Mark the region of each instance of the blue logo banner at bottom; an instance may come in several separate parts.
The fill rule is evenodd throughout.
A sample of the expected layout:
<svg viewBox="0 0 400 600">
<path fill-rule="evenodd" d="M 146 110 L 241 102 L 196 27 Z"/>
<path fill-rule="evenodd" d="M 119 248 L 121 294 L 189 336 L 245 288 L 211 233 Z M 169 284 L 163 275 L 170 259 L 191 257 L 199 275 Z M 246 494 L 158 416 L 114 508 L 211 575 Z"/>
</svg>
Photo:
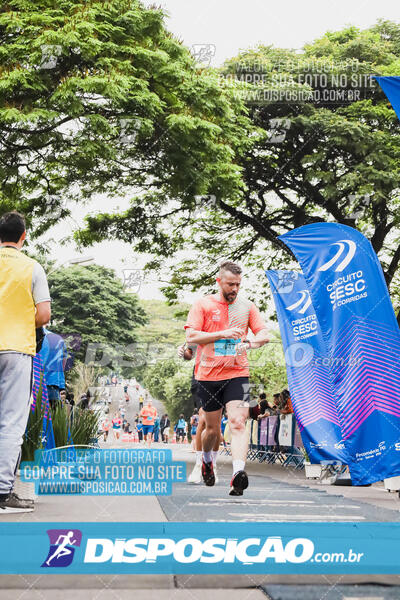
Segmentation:
<svg viewBox="0 0 400 600">
<path fill-rule="evenodd" d="M 400 574 L 400 554 L 398 550 L 400 523 L 259 523 L 201 523 L 197 522 L 169 523 L 54 523 L 0 523 L 0 573 L 35 574 L 94 574 L 121 573 L 144 574 L 186 573 L 221 574 L 260 574 L 279 573 L 316 574 L 320 573 L 355 574 Z"/>
</svg>

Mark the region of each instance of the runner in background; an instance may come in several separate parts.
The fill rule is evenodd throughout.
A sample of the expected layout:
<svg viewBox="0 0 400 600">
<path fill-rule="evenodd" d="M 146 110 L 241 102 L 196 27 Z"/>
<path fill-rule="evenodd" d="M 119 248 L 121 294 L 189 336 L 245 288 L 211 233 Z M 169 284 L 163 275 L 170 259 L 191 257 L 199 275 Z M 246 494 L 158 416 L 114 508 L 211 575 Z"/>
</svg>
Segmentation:
<svg viewBox="0 0 400 600">
<path fill-rule="evenodd" d="M 160 422 L 161 441 L 164 443 L 168 443 L 169 439 L 170 421 L 170 420 L 167 414 L 164 414 L 161 419 Z"/>
<path fill-rule="evenodd" d="M 153 436 L 154 428 L 154 422 L 157 415 L 157 410 L 152 405 L 152 398 L 148 397 L 146 406 L 141 409 L 140 416 L 142 418 L 143 426 L 143 433 L 145 442 L 148 446 L 150 449 Z"/>
<path fill-rule="evenodd" d="M 103 421 L 101 425 L 101 427 L 103 434 L 103 438 L 104 442 L 106 442 L 108 438 L 110 427 L 111 429 L 111 422 L 109 418 L 107 416 Z"/>
<path fill-rule="evenodd" d="M 197 345 L 182 344 L 177 351 L 179 357 L 185 360 L 192 360 L 196 353 L 195 365 L 193 371 L 191 385 L 191 392 L 194 408 L 198 410 L 199 418 L 194 446 L 196 453 L 196 461 L 192 471 L 187 480 L 188 483 L 199 484 L 203 481 L 201 472 L 202 464 L 202 435 L 205 428 L 205 418 L 204 411 L 201 405 L 201 401 L 197 394 L 196 370 L 198 366 L 200 354 L 197 354 Z M 220 440 L 217 440 L 212 451 L 212 455 L 215 479 L 215 483 L 218 483 L 217 466 L 217 461 L 220 444 Z"/>
<path fill-rule="evenodd" d="M 144 403 L 144 399 L 142 394 L 140 394 L 139 397 L 139 410 L 140 412 L 143 408 Z"/>
<path fill-rule="evenodd" d="M 227 444 L 226 443 L 224 435 L 225 433 L 226 426 L 228 422 L 228 420 L 225 411 L 224 411 L 222 415 L 221 422 L 221 431 L 222 441 L 225 449 Z"/>
<path fill-rule="evenodd" d="M 187 428 L 187 424 L 185 419 L 184 414 L 180 414 L 178 422 L 177 421 L 175 432 L 176 430 L 176 439 L 177 443 L 183 443 L 185 438 L 185 433 Z"/>
<path fill-rule="evenodd" d="M 116 412 L 113 419 L 112 420 L 112 426 L 114 434 L 116 440 L 119 440 L 121 430 L 122 426 L 122 421 L 121 417 L 118 412 Z"/>
<path fill-rule="evenodd" d="M 126 382 L 123 389 L 124 390 L 124 394 L 125 402 L 128 403 L 130 399 L 128 391 L 128 385 Z"/>
<path fill-rule="evenodd" d="M 202 477 L 206 485 L 211 486 L 215 484 L 212 451 L 220 435 L 221 419 L 222 411 L 226 409 L 230 431 L 232 436 L 231 445 L 233 472 L 229 494 L 239 496 L 248 486 L 248 478 L 244 468 L 248 449 L 248 437 L 245 424 L 249 413 L 249 369 L 246 351 L 252 348 L 258 348 L 268 342 L 268 333 L 265 323 L 253 302 L 238 296 L 242 271 L 239 265 L 226 260 L 220 267 L 217 282 L 219 289 L 217 294 L 204 297 L 197 301 L 190 310 L 185 328 L 187 344 L 199 344 L 199 363 L 196 371 L 197 389 L 205 413 L 206 427 L 202 440 L 203 444 Z M 249 327 L 255 336 L 255 340 L 251 342 L 246 338 Z"/>
<path fill-rule="evenodd" d="M 195 408 L 190 420 L 191 432 L 191 442 L 192 452 L 196 451 L 195 447 L 196 435 L 199 419 L 199 417 L 198 410 Z"/>
</svg>

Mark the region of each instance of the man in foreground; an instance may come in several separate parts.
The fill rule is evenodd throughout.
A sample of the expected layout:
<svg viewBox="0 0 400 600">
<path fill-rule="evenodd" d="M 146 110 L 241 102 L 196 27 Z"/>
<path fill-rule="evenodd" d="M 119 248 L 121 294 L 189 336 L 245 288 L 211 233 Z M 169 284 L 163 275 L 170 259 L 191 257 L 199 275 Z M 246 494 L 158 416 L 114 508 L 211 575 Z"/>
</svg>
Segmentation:
<svg viewBox="0 0 400 600">
<path fill-rule="evenodd" d="M 205 485 L 212 486 L 216 483 L 212 455 L 213 448 L 219 438 L 222 412 L 225 408 L 232 437 L 231 446 L 233 466 L 233 474 L 229 495 L 240 496 L 248 486 L 248 478 L 244 468 L 248 449 L 248 439 L 245 425 L 249 410 L 249 369 L 246 351 L 251 348 L 258 348 L 269 341 L 266 325 L 254 303 L 238 296 L 242 271 L 239 265 L 226 260 L 220 267 L 219 274 L 216 280 L 219 288 L 218 294 L 206 296 L 196 302 L 191 309 L 185 326 L 187 344 L 199 344 L 199 363 L 196 370 L 197 390 L 205 416 L 206 427 L 202 439 L 203 453 L 202 474 Z M 252 342 L 246 340 L 249 327 L 256 337 Z"/>
<path fill-rule="evenodd" d="M 43 269 L 38 263 L 21 252 L 26 236 L 25 222 L 23 216 L 16 212 L 9 212 L 0 217 L 0 514 L 23 512 L 31 512 L 34 508 L 32 500 L 22 500 L 13 491 L 16 470 L 18 465 L 23 438 L 29 415 L 32 375 L 32 364 L 36 351 L 36 335 L 35 328 L 41 327 L 51 319 L 50 298 L 46 276 Z"/>
</svg>

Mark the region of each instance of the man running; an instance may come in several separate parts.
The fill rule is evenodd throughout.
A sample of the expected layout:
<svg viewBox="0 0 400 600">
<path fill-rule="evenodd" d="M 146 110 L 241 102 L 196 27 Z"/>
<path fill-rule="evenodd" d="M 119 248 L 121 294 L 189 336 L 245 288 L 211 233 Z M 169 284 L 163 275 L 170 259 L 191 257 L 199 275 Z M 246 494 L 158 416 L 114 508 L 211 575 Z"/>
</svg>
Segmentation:
<svg viewBox="0 0 400 600">
<path fill-rule="evenodd" d="M 238 296 L 242 271 L 239 265 L 226 260 L 220 267 L 217 282 L 219 289 L 217 294 L 206 296 L 197 301 L 190 310 L 185 328 L 187 344 L 199 344 L 200 359 L 196 374 L 198 395 L 205 413 L 206 428 L 203 434 L 203 451 L 202 474 L 205 484 L 212 487 L 215 483 L 215 477 L 212 458 L 212 450 L 220 433 L 220 425 L 222 412 L 225 407 L 232 438 L 231 447 L 233 466 L 233 474 L 229 495 L 240 496 L 248 486 L 248 478 L 244 469 L 248 448 L 248 438 L 245 425 L 249 410 L 249 369 L 246 350 L 260 347 L 269 341 L 266 325 L 254 303 Z M 249 327 L 255 336 L 251 343 L 246 338 Z"/>
<path fill-rule="evenodd" d="M 142 394 L 140 394 L 139 399 L 139 410 L 140 412 L 143 408 L 144 403 L 144 399 Z"/>
<path fill-rule="evenodd" d="M 154 430 L 154 422 L 157 415 L 157 410 L 152 405 L 152 401 L 149 396 L 146 406 L 142 409 L 140 413 L 140 418 L 142 416 L 144 441 L 148 446 L 150 449 Z"/>
<path fill-rule="evenodd" d="M 199 362 L 200 353 L 197 353 L 197 345 L 189 346 L 185 344 L 178 348 L 178 356 L 186 360 L 192 360 L 196 355 L 195 365 L 193 371 L 191 383 L 191 391 L 194 407 L 198 412 L 199 418 L 194 443 L 194 449 L 196 452 L 196 461 L 192 471 L 187 480 L 188 483 L 199 484 L 202 482 L 202 435 L 205 428 L 205 418 L 203 409 L 201 405 L 201 401 L 197 394 L 197 385 L 196 374 Z M 215 483 L 218 483 L 217 466 L 217 461 L 220 444 L 220 439 L 217 437 L 212 453 L 213 467 L 215 479 Z"/>
</svg>

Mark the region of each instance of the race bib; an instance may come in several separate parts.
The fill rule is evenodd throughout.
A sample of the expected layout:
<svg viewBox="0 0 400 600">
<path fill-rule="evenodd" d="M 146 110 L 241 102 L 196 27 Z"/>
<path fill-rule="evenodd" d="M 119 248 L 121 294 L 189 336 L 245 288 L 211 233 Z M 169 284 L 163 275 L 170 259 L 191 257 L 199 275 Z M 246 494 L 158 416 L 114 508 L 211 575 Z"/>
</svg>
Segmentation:
<svg viewBox="0 0 400 600">
<path fill-rule="evenodd" d="M 236 356 L 236 345 L 242 341 L 240 339 L 234 340 L 236 339 L 222 339 L 214 342 L 214 350 L 215 356 Z"/>
</svg>

